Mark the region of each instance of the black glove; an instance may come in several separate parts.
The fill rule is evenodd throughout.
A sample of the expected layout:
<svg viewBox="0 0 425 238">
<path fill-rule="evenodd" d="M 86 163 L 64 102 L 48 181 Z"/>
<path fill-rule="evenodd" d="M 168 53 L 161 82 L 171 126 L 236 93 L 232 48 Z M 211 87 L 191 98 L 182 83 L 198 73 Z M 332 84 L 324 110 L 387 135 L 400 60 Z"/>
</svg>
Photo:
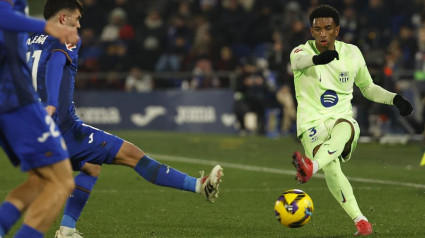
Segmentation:
<svg viewBox="0 0 425 238">
<path fill-rule="evenodd" d="M 335 50 L 327 50 L 317 55 L 313 56 L 313 63 L 316 65 L 321 65 L 326 64 L 332 61 L 336 58 L 338 60 L 339 60 L 339 56 L 337 51 Z"/>
<path fill-rule="evenodd" d="M 400 95 L 396 95 L 393 100 L 393 104 L 397 107 L 400 113 L 400 115 L 405 116 L 410 115 L 413 110 L 413 108 L 411 104 L 404 98 Z"/>
</svg>

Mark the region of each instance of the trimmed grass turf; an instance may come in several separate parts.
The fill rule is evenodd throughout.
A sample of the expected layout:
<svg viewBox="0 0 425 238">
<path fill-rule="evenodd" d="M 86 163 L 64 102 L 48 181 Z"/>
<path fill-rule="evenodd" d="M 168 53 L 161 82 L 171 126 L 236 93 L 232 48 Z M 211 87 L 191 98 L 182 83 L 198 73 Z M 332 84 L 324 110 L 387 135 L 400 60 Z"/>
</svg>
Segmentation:
<svg viewBox="0 0 425 238">
<path fill-rule="evenodd" d="M 214 204 L 207 203 L 199 195 L 168 188 L 155 186 L 145 181 L 129 168 L 119 166 L 105 165 L 100 177 L 77 227 L 86 238 L 109 237 L 131 238 L 138 237 L 352 237 L 356 227 L 331 195 L 323 178 L 319 176 L 302 185 L 297 184 L 293 175 L 248 170 L 234 167 L 224 168 L 225 176 L 221 185 L 220 196 Z M 351 160 L 342 166 L 346 175 L 354 179 L 352 183 L 360 208 L 373 224 L 375 233 L 373 237 L 425 237 L 423 222 L 425 215 L 425 195 L 424 168 L 418 167 L 422 154 L 422 147 L 418 145 L 389 145 L 369 144 L 359 144 Z M 132 131 L 114 131 L 115 134 L 137 145 L 148 154 L 175 156 L 202 160 L 199 164 L 174 161 L 165 161 L 158 156 L 158 160 L 193 176 L 198 176 L 198 170 L 208 171 L 213 167 L 202 163 L 217 161 L 239 165 L 245 165 L 294 171 L 291 162 L 291 155 L 294 150 L 302 150 L 302 146 L 293 138 L 270 139 L 261 137 L 243 137 L 222 135 Z M 306 226 L 296 229 L 291 229 L 281 226 L 275 219 L 273 209 L 274 202 L 281 192 L 293 188 L 298 188 L 305 191 L 312 197 L 315 207 L 312 219 Z M 12 169 L 4 154 L 0 154 L 0 195 L 3 199 L 9 190 L 26 178 L 16 169 Z M 45 236 L 52 237 L 60 222 L 58 218 L 53 228 Z M 404 184 L 379 184 L 374 180 L 400 182 Z M 373 182 L 358 182 L 358 178 L 371 179 Z M 17 228 L 15 225 L 8 237 L 12 237 Z M 418 188 L 404 183 L 420 184 Z"/>
</svg>

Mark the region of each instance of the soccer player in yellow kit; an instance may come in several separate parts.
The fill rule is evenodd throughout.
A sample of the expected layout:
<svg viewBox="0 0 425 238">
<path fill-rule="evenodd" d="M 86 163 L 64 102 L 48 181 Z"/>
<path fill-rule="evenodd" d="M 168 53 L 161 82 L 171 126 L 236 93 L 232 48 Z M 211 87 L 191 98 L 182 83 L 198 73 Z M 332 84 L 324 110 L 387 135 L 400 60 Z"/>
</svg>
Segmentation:
<svg viewBox="0 0 425 238">
<path fill-rule="evenodd" d="M 359 126 L 353 116 L 351 101 L 353 97 L 353 89 L 354 83 L 359 87 L 364 97 L 374 102 L 397 106 L 402 116 L 409 115 L 413 110 L 411 104 L 400 95 L 390 92 L 374 84 L 366 65 L 365 61 L 358 47 L 336 40 L 340 30 L 338 11 L 329 5 L 321 5 L 314 9 L 309 16 L 311 25 L 310 30 L 315 40 L 309 40 L 304 44 L 294 48 L 291 53 L 290 58 L 294 78 L 296 97 L 298 103 L 297 116 L 297 135 L 300 139 L 305 150 L 306 156 L 301 155 L 298 151 L 293 154 L 293 163 L 297 170 L 297 180 L 301 183 L 306 183 L 318 170 L 323 169 L 328 187 L 330 191 L 354 222 L 357 228 L 355 235 L 372 235 L 372 226 L 360 210 L 357 203 L 351 186 L 347 178 L 341 170 L 340 161 L 348 161 L 357 144 L 360 132 Z"/>
</svg>

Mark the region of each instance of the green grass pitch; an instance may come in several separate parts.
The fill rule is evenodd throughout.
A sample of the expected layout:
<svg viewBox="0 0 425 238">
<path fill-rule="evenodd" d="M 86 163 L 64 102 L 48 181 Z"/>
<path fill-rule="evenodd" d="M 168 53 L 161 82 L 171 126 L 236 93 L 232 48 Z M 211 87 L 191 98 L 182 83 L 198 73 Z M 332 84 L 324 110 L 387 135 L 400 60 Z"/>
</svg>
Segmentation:
<svg viewBox="0 0 425 238">
<path fill-rule="evenodd" d="M 353 223 L 329 192 L 321 172 L 306 184 L 300 185 L 294 180 L 295 172 L 291 164 L 291 156 L 294 150 L 302 150 L 302 146 L 293 138 L 270 139 L 261 137 L 243 137 L 222 135 L 132 131 L 115 131 L 117 135 L 135 144 L 155 159 L 194 176 L 199 176 L 198 170 L 209 171 L 216 162 L 223 164 L 225 176 L 221 185 L 220 196 L 213 205 L 203 200 L 200 195 L 152 185 L 137 175 L 132 169 L 120 166 L 105 165 L 77 226 L 86 238 L 102 238 L 115 237 L 124 238 L 147 237 L 352 237 L 356 229 Z M 350 179 L 360 208 L 373 224 L 374 232 L 373 237 L 425 237 L 424 223 L 425 217 L 425 167 L 418 167 L 423 151 L 422 145 L 382 145 L 372 144 L 359 144 L 351 160 L 343 165 L 343 170 Z M 292 229 L 284 227 L 276 221 L 273 210 L 274 202 L 281 192 L 293 188 L 302 189 L 312 197 L 315 208 L 311 222 L 302 228 Z M 26 178 L 18 169 L 13 169 L 3 153 L 0 153 L 0 195 L 3 199 L 12 188 Z M 52 237 L 59 224 L 59 218 L 45 237 Z M 11 233 L 6 237 L 12 237 L 18 226 L 14 226 Z"/>
</svg>

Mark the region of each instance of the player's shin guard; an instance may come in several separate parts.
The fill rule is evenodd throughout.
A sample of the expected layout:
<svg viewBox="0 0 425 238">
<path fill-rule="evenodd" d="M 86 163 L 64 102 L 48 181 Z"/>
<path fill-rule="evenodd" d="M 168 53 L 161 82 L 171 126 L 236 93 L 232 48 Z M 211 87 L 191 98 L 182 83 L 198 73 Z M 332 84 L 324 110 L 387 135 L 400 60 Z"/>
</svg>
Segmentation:
<svg viewBox="0 0 425 238">
<path fill-rule="evenodd" d="M 337 159 L 342 153 L 347 142 L 350 140 L 352 132 L 351 125 L 346 122 L 341 122 L 336 125 L 332 130 L 330 138 L 322 144 L 320 148 L 314 157 L 314 160 L 318 162 L 319 168 L 320 169 L 324 167 L 331 162 Z"/>
<path fill-rule="evenodd" d="M 181 172 L 167 165 L 161 164 L 153 159 L 146 155 L 140 159 L 140 160 L 134 169 L 137 173 L 150 182 L 157 185 L 171 187 L 183 190 L 195 192 L 196 184 L 197 179 Z"/>
<path fill-rule="evenodd" d="M 76 227 L 76 223 L 81 214 L 82 211 L 89 198 L 91 192 L 98 178 L 86 174 L 81 171 L 75 178 L 76 187 L 72 194 L 68 200 L 64 211 L 64 215 L 61 224 L 63 226 L 74 228 Z"/>
<path fill-rule="evenodd" d="M 341 170 L 339 161 L 337 160 L 330 163 L 325 167 L 323 169 L 324 174 L 325 172 L 325 177 L 327 185 L 334 198 L 339 202 L 342 207 L 350 217 L 352 219 L 354 219 L 362 214 L 360 210 L 354 195 L 352 187 L 346 176 L 345 176 Z"/>
<path fill-rule="evenodd" d="M 11 203 L 6 201 L 1 204 L 0 209 L 0 236 L 2 237 L 6 235 L 10 229 L 18 220 L 21 215 L 21 212 Z"/>
</svg>

